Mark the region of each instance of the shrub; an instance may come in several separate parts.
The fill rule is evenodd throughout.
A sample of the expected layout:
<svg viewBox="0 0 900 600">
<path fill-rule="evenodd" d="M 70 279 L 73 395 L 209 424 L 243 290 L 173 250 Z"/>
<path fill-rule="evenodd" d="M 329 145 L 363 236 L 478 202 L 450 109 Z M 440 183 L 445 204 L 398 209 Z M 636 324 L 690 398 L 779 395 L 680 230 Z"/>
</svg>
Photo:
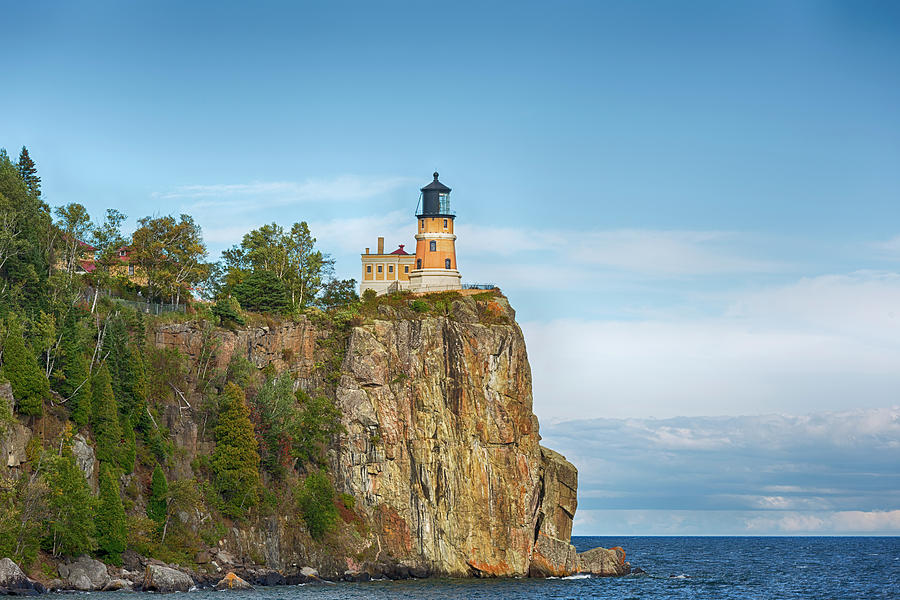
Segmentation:
<svg viewBox="0 0 900 600">
<path fill-rule="evenodd" d="M 305 522 L 308 530 L 312 538 L 319 541 L 323 538 L 325 534 L 333 528 L 338 518 L 338 512 L 334 502 L 335 493 L 331 482 L 324 470 L 319 470 L 309 474 L 298 487 L 297 494 L 298 507 Z"/>
<path fill-rule="evenodd" d="M 423 313 L 428 311 L 430 307 L 428 303 L 420 299 L 415 299 L 410 304 L 410 308 L 414 311 L 419 313 Z"/>
<path fill-rule="evenodd" d="M 218 298 L 212 309 L 212 314 L 219 318 L 221 324 L 225 325 L 229 323 L 234 323 L 240 325 L 244 325 L 245 321 L 241 313 L 241 306 L 237 300 L 230 296 Z"/>
</svg>

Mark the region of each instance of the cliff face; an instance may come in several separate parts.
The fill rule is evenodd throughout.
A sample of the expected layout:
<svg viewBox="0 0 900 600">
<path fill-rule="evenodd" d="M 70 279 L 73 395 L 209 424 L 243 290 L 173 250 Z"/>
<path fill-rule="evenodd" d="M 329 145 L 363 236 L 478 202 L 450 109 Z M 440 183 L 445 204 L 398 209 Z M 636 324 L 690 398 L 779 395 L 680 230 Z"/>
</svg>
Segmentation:
<svg viewBox="0 0 900 600">
<path fill-rule="evenodd" d="M 459 576 L 565 575 L 575 570 L 575 552 L 569 541 L 576 504 L 577 472 L 562 456 L 539 446 L 538 422 L 532 411 L 531 375 L 523 336 L 504 297 L 477 300 L 466 296 L 448 303 L 444 316 L 411 316 L 385 305 L 370 323 L 351 328 L 348 336 L 336 341 L 328 329 L 308 320 L 263 328 L 206 331 L 193 324 L 163 325 L 151 334 L 158 347 L 176 347 L 198 361 L 211 335 L 217 339 L 213 362 L 223 368 L 236 351 L 260 367 L 271 364 L 279 371 L 289 369 L 308 392 L 329 387 L 341 412 L 346 431 L 328 454 L 339 492 L 352 494 L 368 525 L 368 533 L 356 542 L 355 553 L 369 561 L 392 561 L 434 573 Z M 312 560 L 331 564 L 336 573 L 358 565 L 357 559 L 324 556 L 303 544 L 290 520 L 273 517 L 253 528 L 235 528 L 230 535 L 230 546 L 253 549 L 275 568 Z M 185 450 L 179 469 L 188 477 L 192 457 L 211 450 L 200 427 L 175 406 L 166 412 L 167 424 L 178 446 Z M 340 369 L 329 374 L 325 365 L 330 361 Z"/>
</svg>

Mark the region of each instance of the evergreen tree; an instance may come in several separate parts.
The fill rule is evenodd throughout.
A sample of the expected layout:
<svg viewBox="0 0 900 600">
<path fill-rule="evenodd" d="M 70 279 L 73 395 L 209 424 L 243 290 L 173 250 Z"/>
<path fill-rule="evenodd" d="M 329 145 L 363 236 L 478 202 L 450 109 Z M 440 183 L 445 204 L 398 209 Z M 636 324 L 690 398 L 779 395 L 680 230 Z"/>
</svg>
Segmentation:
<svg viewBox="0 0 900 600">
<path fill-rule="evenodd" d="M 8 326 L 7 336 L 3 344 L 2 363 L 2 375 L 10 381 L 16 402 L 16 411 L 20 414 L 28 416 L 36 416 L 42 414 L 43 401 L 49 397 L 50 393 L 49 382 L 40 367 L 34 354 L 26 347 L 19 318 L 13 316 L 7 320 Z"/>
<path fill-rule="evenodd" d="M 124 415 L 132 416 L 136 413 L 144 410 L 144 375 L 140 354 L 133 348 L 124 319 L 120 317 L 114 317 L 109 323 L 105 337 L 103 349 L 107 357 L 112 383 L 113 392 L 120 412 Z"/>
<path fill-rule="evenodd" d="M 103 363 L 94 376 L 91 384 L 92 388 L 92 418 L 91 422 L 96 442 L 96 456 L 99 461 L 109 464 L 119 464 L 120 444 L 122 436 L 116 404 L 110 381 L 110 375 L 106 363 Z"/>
<path fill-rule="evenodd" d="M 5 315 L 12 308 L 24 309 L 28 314 L 47 307 L 49 262 L 52 220 L 48 206 L 30 192 L 28 187 L 19 174 L 17 167 L 5 154 L 0 154 L 0 233 L 0 315 Z"/>
<path fill-rule="evenodd" d="M 234 296 L 243 309 L 255 312 L 283 312 L 290 306 L 286 287 L 283 281 L 273 272 L 260 270 L 254 272 L 234 288 Z"/>
<path fill-rule="evenodd" d="M 41 179 L 37 175 L 37 170 L 34 161 L 32 160 L 26 147 L 22 146 L 17 164 L 17 170 L 21 178 L 27 186 L 30 192 L 35 198 L 39 198 L 41 193 L 40 187 Z"/>
<path fill-rule="evenodd" d="M 89 423 L 91 412 L 91 388 L 88 363 L 77 335 L 77 328 L 70 322 L 63 331 L 62 350 L 62 379 L 57 386 L 57 390 L 67 401 L 72 420 L 79 426 L 84 426 Z"/>
<path fill-rule="evenodd" d="M 45 458 L 46 468 L 44 476 L 48 491 L 47 506 L 48 510 L 45 522 L 47 529 L 46 544 L 54 556 L 65 555 L 76 555 L 91 551 L 95 547 L 93 511 L 94 502 L 84 475 L 77 465 L 74 457 L 69 450 L 65 450 L 62 455 L 53 455 Z"/>
<path fill-rule="evenodd" d="M 147 516 L 162 528 L 167 516 L 167 510 L 168 484 L 164 472 L 157 463 L 152 475 L 150 496 L 147 503 Z"/>
<path fill-rule="evenodd" d="M 132 417 L 124 416 L 121 421 L 122 439 L 122 443 L 119 454 L 119 465 L 123 472 L 128 474 L 133 472 L 136 458 L 136 445 L 134 428 L 132 424 Z"/>
<path fill-rule="evenodd" d="M 99 553 L 113 564 L 120 565 L 122 561 L 121 555 L 126 548 L 127 531 L 125 513 L 119 491 L 119 486 L 113 470 L 102 464 L 99 483 L 100 488 L 98 505 L 95 518 L 95 526 Z"/>
<path fill-rule="evenodd" d="M 227 513 L 236 516 L 241 516 L 246 508 L 256 503 L 258 499 L 259 475 L 258 471 L 260 461 L 254 429 L 249 417 L 249 412 L 242 390 L 235 384 L 229 382 L 219 400 L 219 416 L 216 428 L 216 447 L 210 460 L 215 480 L 215 486 L 225 501 Z"/>
</svg>

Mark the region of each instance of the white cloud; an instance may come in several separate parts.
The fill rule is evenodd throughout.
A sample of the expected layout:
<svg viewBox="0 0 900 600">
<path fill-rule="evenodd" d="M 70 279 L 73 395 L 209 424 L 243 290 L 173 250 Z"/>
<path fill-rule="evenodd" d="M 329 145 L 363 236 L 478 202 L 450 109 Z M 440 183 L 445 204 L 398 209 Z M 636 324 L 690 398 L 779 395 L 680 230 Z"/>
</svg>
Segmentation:
<svg viewBox="0 0 900 600">
<path fill-rule="evenodd" d="M 756 242 L 752 236 L 720 231 L 627 230 L 566 230 L 506 228 L 501 227 L 459 226 L 458 233 L 467 244 L 483 253 L 509 257 L 519 255 L 523 266 L 532 266 L 537 262 L 557 267 L 561 264 L 576 264 L 581 266 L 583 282 L 587 277 L 587 270 L 599 268 L 625 271 L 635 274 L 669 277 L 739 273 L 775 272 L 783 270 L 784 265 L 771 261 L 749 258 L 736 252 L 736 248 Z M 530 255 L 537 252 L 544 255 L 537 257 Z"/>
<path fill-rule="evenodd" d="M 210 199 L 193 204 L 193 208 L 220 208 L 224 205 L 242 204 L 248 202 L 273 204 L 359 200 L 379 195 L 409 184 L 413 180 L 405 177 L 368 178 L 351 175 L 345 175 L 329 179 L 311 178 L 301 182 L 285 181 L 266 182 L 262 181 L 236 184 L 213 184 L 181 186 L 167 192 L 158 192 L 153 195 L 160 200 L 183 199 Z"/>
<path fill-rule="evenodd" d="M 533 372 L 536 411 L 542 419 L 564 419 L 574 415 L 632 416 L 637 415 L 660 416 L 715 414 L 748 414 L 771 411 L 804 412 L 819 409 L 839 409 L 849 406 L 885 406 L 897 401 L 900 375 L 900 276 L 892 273 L 860 272 L 847 275 L 822 276 L 735 297 L 722 316 L 698 319 L 660 318 L 650 320 L 612 321 L 573 319 L 523 323 Z"/>
<path fill-rule="evenodd" d="M 745 521 L 746 529 L 750 532 L 810 533 L 814 534 L 833 533 L 895 533 L 900 531 L 900 510 L 888 511 L 843 511 L 820 513 L 810 513 L 796 512 L 775 516 L 766 515 L 749 518 Z"/>
<path fill-rule="evenodd" d="M 870 245 L 875 250 L 877 254 L 884 258 L 889 258 L 893 259 L 900 258 L 900 234 L 886 241 L 877 242 Z"/>
</svg>

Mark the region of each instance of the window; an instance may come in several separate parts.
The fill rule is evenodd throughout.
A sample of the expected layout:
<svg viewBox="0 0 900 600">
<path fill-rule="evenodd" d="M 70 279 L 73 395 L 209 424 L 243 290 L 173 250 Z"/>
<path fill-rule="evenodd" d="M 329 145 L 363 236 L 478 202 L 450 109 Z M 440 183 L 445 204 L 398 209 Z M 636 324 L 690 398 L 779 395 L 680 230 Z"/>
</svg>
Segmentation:
<svg viewBox="0 0 900 600">
<path fill-rule="evenodd" d="M 128 271 L 129 275 L 134 275 L 135 269 L 135 267 L 132 263 L 131 265 L 129 265 Z"/>
<path fill-rule="evenodd" d="M 383 269 L 382 265 L 378 265 L 377 270 L 378 273 L 380 273 L 384 270 Z"/>
<path fill-rule="evenodd" d="M 447 258 L 449 259 L 445 259 L 445 268 L 449 270 L 450 268 L 451 270 L 451 259 Z"/>
<path fill-rule="evenodd" d="M 443 220 L 443 225 L 444 229 L 447 229 L 448 227 L 448 220 L 446 219 Z"/>
<path fill-rule="evenodd" d="M 367 265 L 366 270 L 367 273 L 371 273 L 372 271 L 372 267 L 371 265 Z"/>
<path fill-rule="evenodd" d="M 429 244 L 429 250 L 432 251 L 436 251 L 436 241 L 432 240 Z"/>
<path fill-rule="evenodd" d="M 417 259 L 416 263 L 416 267 L 417 269 L 421 269 L 422 267 L 422 261 L 421 259 Z"/>
<path fill-rule="evenodd" d="M 423 218 L 420 222 L 420 229 L 424 229 L 424 220 Z"/>
<path fill-rule="evenodd" d="M 393 273 L 394 272 L 394 268 L 393 265 L 389 265 L 388 270 L 389 273 Z"/>
<path fill-rule="evenodd" d="M 404 272 L 407 273 L 409 273 L 409 266 L 405 266 L 404 268 Z"/>
</svg>

